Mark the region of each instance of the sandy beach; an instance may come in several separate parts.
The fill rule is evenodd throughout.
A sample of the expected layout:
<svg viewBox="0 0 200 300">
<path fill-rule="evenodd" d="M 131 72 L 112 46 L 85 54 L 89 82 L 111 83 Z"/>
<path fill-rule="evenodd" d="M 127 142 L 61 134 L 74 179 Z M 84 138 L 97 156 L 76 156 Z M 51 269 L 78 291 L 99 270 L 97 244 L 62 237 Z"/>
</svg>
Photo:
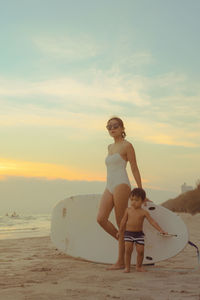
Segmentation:
<svg viewBox="0 0 200 300">
<path fill-rule="evenodd" d="M 1 240 L 0 245 L 0 300 L 25 300 L 78 299 L 130 299 L 151 300 L 156 299 L 169 300 L 173 299 L 177 300 L 182 299 L 200 299 L 200 269 L 198 265 L 195 248 L 188 245 L 184 250 L 175 257 L 163 262 L 158 263 L 154 266 L 147 266 L 147 273 L 140 273 L 136 272 L 133 266 L 130 274 L 124 274 L 121 270 L 115 271 L 106 271 L 107 265 L 88 262 L 73 258 L 59 252 L 52 244 L 49 237 L 41 237 L 37 238 L 32 238 L 5 240 Z M 182 213 L 181 216 L 187 225 L 190 233 L 190 239 L 200 248 L 200 236 L 199 232 L 200 220 L 200 214 L 192 216 L 191 215 Z"/>
</svg>

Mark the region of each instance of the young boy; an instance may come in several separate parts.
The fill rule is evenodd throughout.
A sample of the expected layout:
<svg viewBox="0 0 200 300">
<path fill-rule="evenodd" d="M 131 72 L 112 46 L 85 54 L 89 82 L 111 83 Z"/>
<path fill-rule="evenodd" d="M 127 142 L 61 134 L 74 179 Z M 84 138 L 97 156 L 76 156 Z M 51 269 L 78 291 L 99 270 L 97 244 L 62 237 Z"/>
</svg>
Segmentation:
<svg viewBox="0 0 200 300">
<path fill-rule="evenodd" d="M 136 243 L 137 258 L 136 271 L 143 272 L 145 271 L 142 265 L 143 260 L 144 256 L 144 241 L 143 224 L 145 217 L 152 226 L 156 228 L 159 232 L 163 234 L 167 234 L 157 223 L 150 215 L 147 211 L 142 208 L 142 204 L 143 204 L 146 198 L 146 194 L 144 190 L 140 188 L 136 188 L 131 191 L 130 199 L 131 201 L 131 207 L 127 208 L 121 222 L 118 235 L 120 236 L 124 234 L 125 246 L 125 268 L 124 272 L 129 273 L 130 271 L 131 257 L 133 249 L 133 244 Z"/>
</svg>

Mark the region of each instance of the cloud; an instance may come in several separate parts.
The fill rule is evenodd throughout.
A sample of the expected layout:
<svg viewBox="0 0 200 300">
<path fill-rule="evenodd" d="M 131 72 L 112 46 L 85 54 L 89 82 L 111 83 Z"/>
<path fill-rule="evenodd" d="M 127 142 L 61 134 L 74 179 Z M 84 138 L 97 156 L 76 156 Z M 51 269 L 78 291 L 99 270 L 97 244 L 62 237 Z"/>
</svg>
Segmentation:
<svg viewBox="0 0 200 300">
<path fill-rule="evenodd" d="M 89 139 L 90 133 L 97 134 L 103 134 L 108 115 L 100 115 L 84 113 L 75 113 L 67 111 L 56 110 L 48 111 L 41 109 L 32 108 L 29 112 L 25 110 L 17 113 L 14 111 L 1 117 L 0 122 L 1 126 L 14 126 L 18 125 L 22 126 L 53 127 L 65 127 L 75 139 L 82 131 L 82 135 L 77 138 L 86 138 L 85 133 Z M 199 134 L 200 128 L 200 123 L 189 124 L 188 126 L 182 127 L 159 121 L 150 120 L 140 117 L 126 117 L 124 119 L 128 137 L 149 143 L 189 147 L 200 147 L 200 141 Z M 79 132 L 76 134 L 76 129 Z"/>
<path fill-rule="evenodd" d="M 153 143 L 189 147 L 199 147 L 200 143 L 199 136 L 200 127 L 199 118 L 199 88 L 191 84 L 187 77 L 183 74 L 170 73 L 150 78 L 138 76 L 133 76 L 127 79 L 123 75 L 112 70 L 104 72 L 97 69 L 92 69 L 87 73 L 91 75 L 86 80 L 70 77 L 63 77 L 35 82 L 26 80 L 20 80 L 1 78 L 0 83 L 0 97 L 1 101 L 0 124 L 4 126 L 28 125 L 43 126 L 61 126 L 74 129 L 86 129 L 90 132 L 102 132 L 107 118 L 112 115 L 126 116 L 129 124 L 130 131 L 134 132 L 134 137 L 149 143 Z M 192 96 L 189 92 L 193 92 Z M 45 106 L 41 105 L 45 102 Z M 73 130 L 70 134 L 74 134 Z"/>
<path fill-rule="evenodd" d="M 176 127 L 172 125 L 167 123 L 157 122 L 152 120 L 150 121 L 140 118 L 136 118 L 133 120 L 132 118 L 128 118 L 127 121 L 128 128 L 133 128 L 133 131 L 130 130 L 130 136 L 134 139 L 136 139 L 147 142 L 166 145 L 175 146 L 192 147 L 190 148 L 200 147 L 200 136 L 199 138 L 200 123 L 186 127 Z"/>
<path fill-rule="evenodd" d="M 97 73 L 99 74 L 94 74 L 95 76 L 93 81 L 88 83 L 82 82 L 78 80 L 66 77 L 62 78 L 56 78 L 52 80 L 48 80 L 39 82 L 33 82 L 13 80 L 0 80 L 0 97 L 21 97 L 27 96 L 31 97 L 36 96 L 41 96 L 49 97 L 54 97 L 55 101 L 64 102 L 68 100 L 86 104 L 102 106 L 102 105 L 109 105 L 107 100 L 112 100 L 118 103 L 131 103 L 139 106 L 148 105 L 149 101 L 145 97 L 140 95 L 141 84 L 138 82 L 124 81 L 123 78 L 109 74 Z"/>
<path fill-rule="evenodd" d="M 134 69 L 136 71 L 142 67 L 155 63 L 155 59 L 150 52 L 146 51 L 136 52 L 130 52 L 130 49 L 118 53 L 115 58 L 113 66 L 113 70 L 117 71 L 130 72 L 131 69 L 131 71 Z"/>
<path fill-rule="evenodd" d="M 96 56 L 99 52 L 99 47 L 92 41 L 90 37 L 86 35 L 82 35 L 77 37 L 72 37 L 67 34 L 60 36 L 41 36 L 32 38 L 33 44 L 44 54 L 58 59 L 63 60 L 70 62 L 75 62 L 87 59 Z"/>
</svg>

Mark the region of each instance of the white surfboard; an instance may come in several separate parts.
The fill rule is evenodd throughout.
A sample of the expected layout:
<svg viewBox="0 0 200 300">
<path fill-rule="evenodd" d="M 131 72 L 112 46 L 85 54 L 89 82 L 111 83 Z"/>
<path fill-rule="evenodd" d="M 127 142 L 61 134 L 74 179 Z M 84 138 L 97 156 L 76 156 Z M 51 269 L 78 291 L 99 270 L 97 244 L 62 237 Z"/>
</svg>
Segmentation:
<svg viewBox="0 0 200 300">
<path fill-rule="evenodd" d="M 101 195 L 97 194 L 90 194 L 88 195 L 79 195 L 70 197 L 57 203 L 53 209 L 51 223 L 51 239 L 54 245 L 61 251 L 69 255 L 100 263 L 116 263 L 118 252 L 118 245 L 117 241 L 103 230 L 96 221 L 97 214 Z M 149 224 L 145 218 L 143 230 L 145 234 L 145 241 L 144 264 L 154 263 L 160 261 L 165 260 L 178 254 L 186 245 L 189 239 L 187 227 L 179 216 L 167 209 L 151 202 L 148 202 L 144 209 L 148 210 L 150 214 L 167 233 L 171 234 L 167 236 L 161 236 L 157 230 Z M 136 264 L 136 253 L 134 248 L 132 259 L 132 264 Z M 110 220 L 116 225 L 114 215 L 111 212 Z"/>
</svg>

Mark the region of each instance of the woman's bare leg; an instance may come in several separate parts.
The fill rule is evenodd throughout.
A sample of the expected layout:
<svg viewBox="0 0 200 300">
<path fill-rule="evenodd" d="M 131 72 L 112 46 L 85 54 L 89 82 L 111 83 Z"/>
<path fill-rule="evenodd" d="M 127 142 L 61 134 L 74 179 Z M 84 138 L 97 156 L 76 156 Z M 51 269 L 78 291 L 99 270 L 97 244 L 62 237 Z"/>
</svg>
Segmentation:
<svg viewBox="0 0 200 300">
<path fill-rule="evenodd" d="M 103 228 L 103 229 L 116 239 L 117 239 L 116 235 L 118 231 L 116 227 L 108 220 L 110 214 L 114 206 L 113 195 L 106 189 L 103 194 L 101 200 L 99 208 L 98 216 L 97 217 L 97 221 Z"/>
<path fill-rule="evenodd" d="M 115 188 L 113 196 L 114 200 L 114 205 L 116 221 L 119 229 L 120 224 L 126 209 L 128 205 L 128 201 L 130 194 L 131 190 L 129 186 L 126 184 L 120 184 Z M 123 236 L 120 236 L 118 246 L 118 259 L 116 263 L 108 269 L 115 270 L 124 268 L 124 255 L 125 247 L 124 240 Z"/>
</svg>

